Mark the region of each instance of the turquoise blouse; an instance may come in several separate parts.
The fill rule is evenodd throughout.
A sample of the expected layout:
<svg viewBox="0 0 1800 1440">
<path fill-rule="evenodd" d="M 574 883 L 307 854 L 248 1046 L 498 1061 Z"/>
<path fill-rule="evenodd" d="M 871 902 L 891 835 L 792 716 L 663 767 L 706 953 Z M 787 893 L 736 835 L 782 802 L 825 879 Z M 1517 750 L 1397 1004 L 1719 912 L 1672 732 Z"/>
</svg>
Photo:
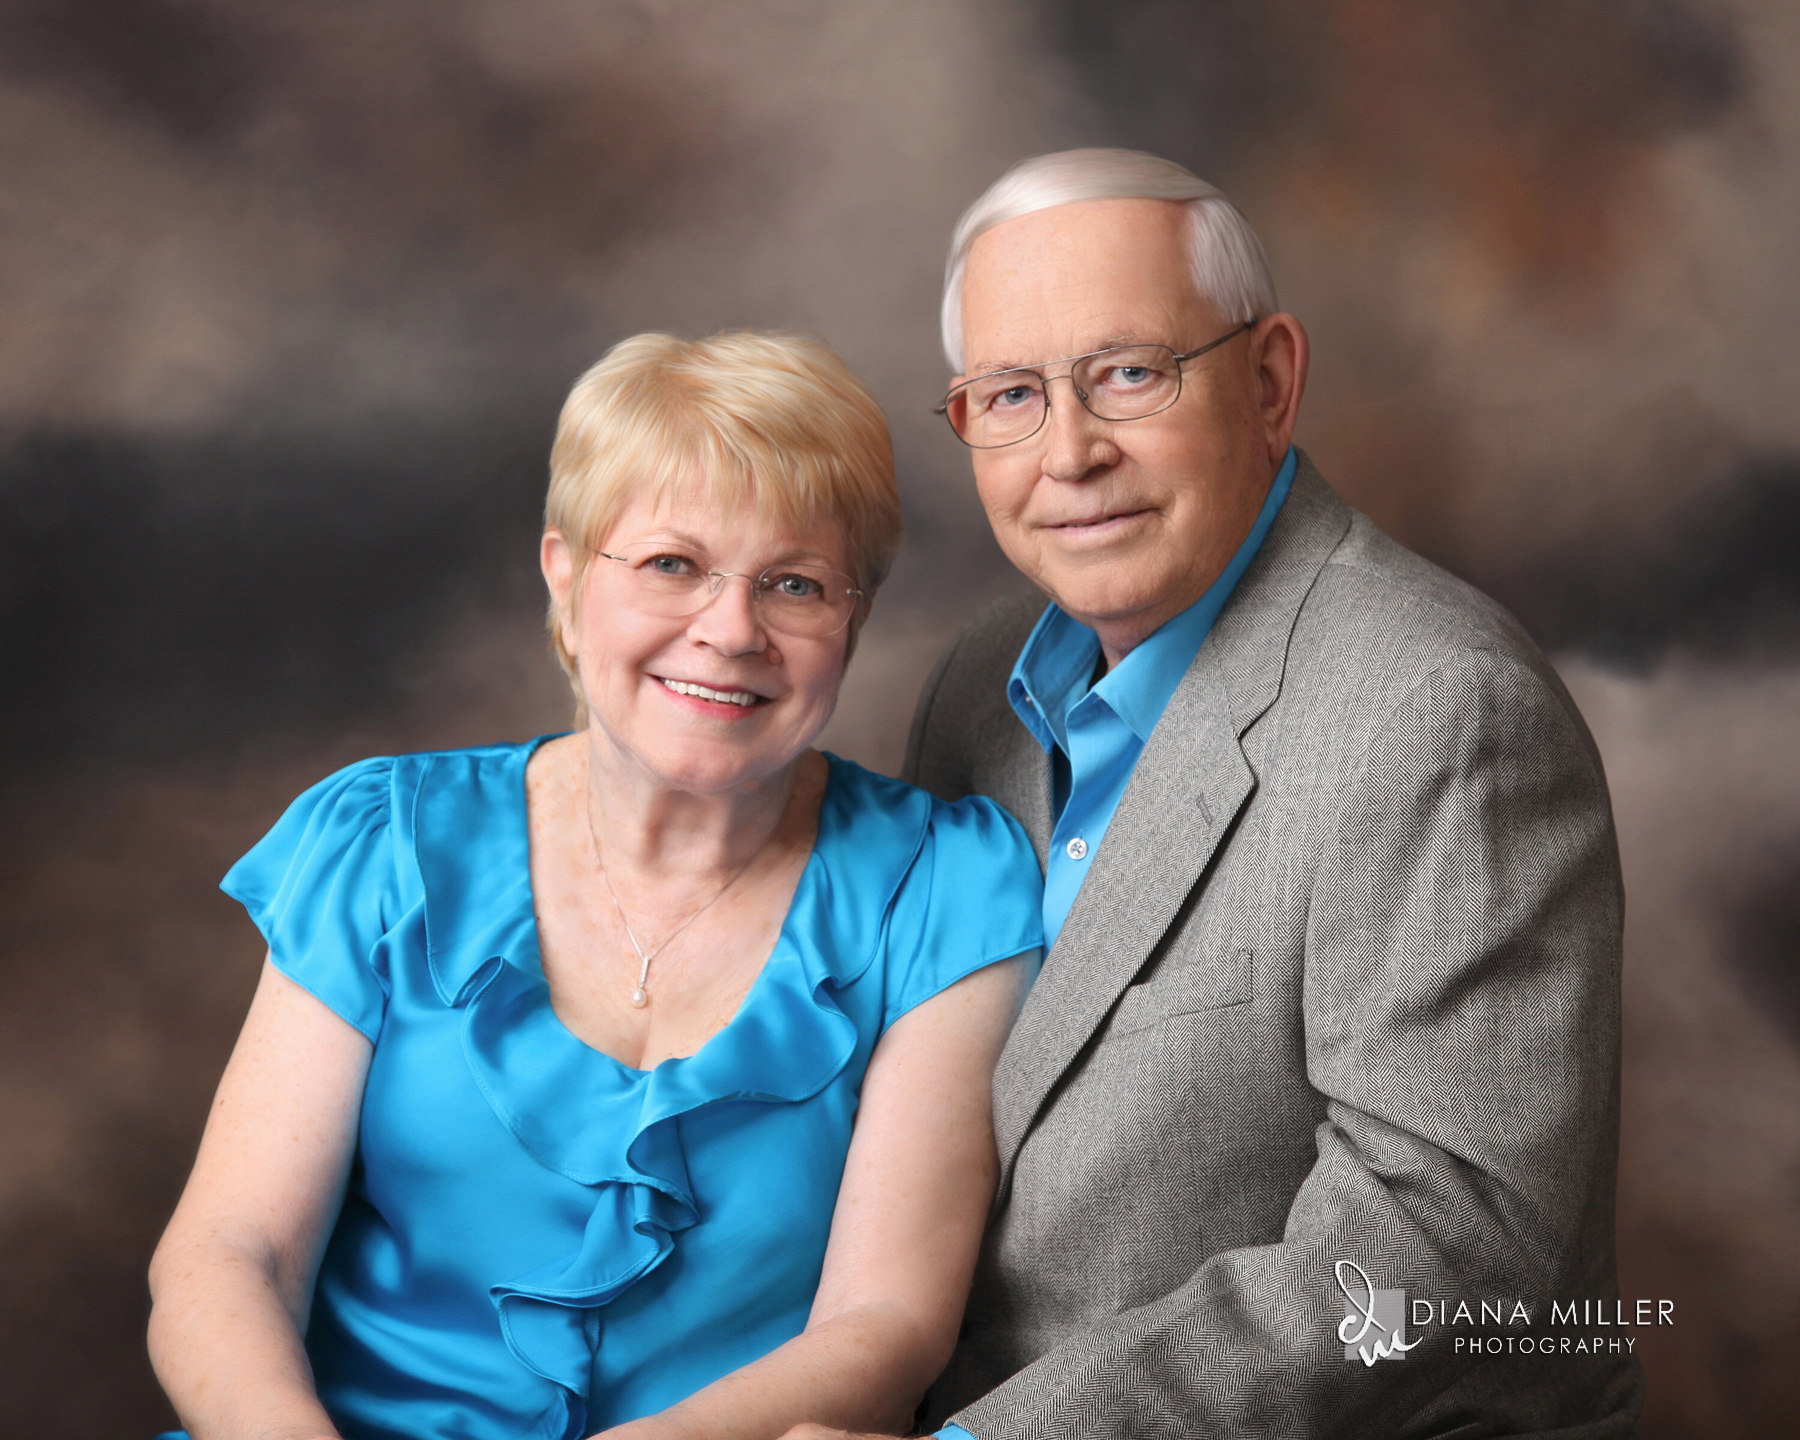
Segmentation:
<svg viewBox="0 0 1800 1440">
<path fill-rule="evenodd" d="M 349 1438 L 568 1440 L 663 1408 L 801 1332 L 816 1288 L 865 1068 L 878 1038 L 899 1016 L 974 970 L 1041 946 L 1039 867 L 1022 829 L 994 803 L 977 797 L 951 804 L 832 756 L 815 845 L 774 950 L 733 1020 L 696 1053 L 641 1072 L 583 1044 L 553 1014 L 540 958 L 529 878 L 524 769 L 537 743 L 362 761 L 309 789 L 223 881 L 264 932 L 275 966 L 375 1042 L 348 1193 L 321 1265 L 306 1342 L 322 1403 Z"/>
</svg>

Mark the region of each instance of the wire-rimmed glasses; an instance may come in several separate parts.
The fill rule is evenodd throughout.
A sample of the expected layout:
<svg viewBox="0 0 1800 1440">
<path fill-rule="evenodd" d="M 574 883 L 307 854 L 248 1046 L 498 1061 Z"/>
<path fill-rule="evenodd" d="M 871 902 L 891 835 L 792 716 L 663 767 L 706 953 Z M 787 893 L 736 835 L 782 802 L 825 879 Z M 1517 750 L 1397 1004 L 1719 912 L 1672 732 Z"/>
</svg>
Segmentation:
<svg viewBox="0 0 1800 1440">
<path fill-rule="evenodd" d="M 1164 344 L 1140 344 L 1116 346 L 1046 364 L 1069 364 L 1069 374 L 1046 377 L 1039 368 L 1017 368 L 974 377 L 952 388 L 933 412 L 945 416 L 958 439 L 972 448 L 999 448 L 1028 439 L 1041 429 L 1049 411 L 1048 384 L 1052 379 L 1068 378 L 1079 402 L 1098 418 L 1115 422 L 1146 418 L 1169 408 L 1180 398 L 1183 364 L 1221 346 L 1258 324 L 1253 318 L 1199 348 L 1179 354 Z"/>
<path fill-rule="evenodd" d="M 643 613 L 673 618 L 687 617 L 705 608 L 729 578 L 744 578 L 751 583 L 753 602 L 767 627 L 791 636 L 816 637 L 834 634 L 848 624 L 866 595 L 847 574 L 807 562 L 780 562 L 755 575 L 711 570 L 699 556 L 661 541 L 624 546 L 616 552 L 595 551 L 596 556 L 618 563 L 633 607 Z"/>
</svg>

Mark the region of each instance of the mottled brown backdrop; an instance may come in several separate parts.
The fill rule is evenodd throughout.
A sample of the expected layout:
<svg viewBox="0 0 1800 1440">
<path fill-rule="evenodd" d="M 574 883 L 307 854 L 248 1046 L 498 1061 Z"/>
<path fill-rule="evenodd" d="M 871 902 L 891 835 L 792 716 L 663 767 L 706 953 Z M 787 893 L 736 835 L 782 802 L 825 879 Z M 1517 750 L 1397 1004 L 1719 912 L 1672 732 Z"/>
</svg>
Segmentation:
<svg viewBox="0 0 1800 1440">
<path fill-rule="evenodd" d="M 362 754 L 521 737 L 562 724 L 566 695 L 542 648 L 533 552 L 550 426 L 569 380 L 613 341 L 642 328 L 803 327 L 828 336 L 871 381 L 894 422 L 912 538 L 852 671 L 829 742 L 882 768 L 895 764 L 916 684 L 940 643 L 980 600 L 1015 585 L 986 532 L 958 446 L 928 413 L 944 382 L 934 329 L 943 240 L 960 207 L 1019 155 L 1084 143 L 1136 144 L 1179 158 L 1232 192 L 1268 239 L 1284 294 L 1318 347 L 1301 439 L 1340 489 L 1399 536 L 1504 599 L 1552 652 L 1598 733 L 1615 790 L 1630 897 L 1620 1235 L 1625 1294 L 1674 1299 L 1676 1325 L 1646 1335 L 1647 1437 L 1776 1435 L 1800 1425 L 1800 723 L 1800 9 L 1789 0 L 640 0 L 309 0 L 0 0 L 0 1277 L 0 1434 L 147 1437 L 168 1418 L 142 1354 L 143 1265 L 179 1188 L 262 950 L 215 880 L 302 785 Z"/>
</svg>

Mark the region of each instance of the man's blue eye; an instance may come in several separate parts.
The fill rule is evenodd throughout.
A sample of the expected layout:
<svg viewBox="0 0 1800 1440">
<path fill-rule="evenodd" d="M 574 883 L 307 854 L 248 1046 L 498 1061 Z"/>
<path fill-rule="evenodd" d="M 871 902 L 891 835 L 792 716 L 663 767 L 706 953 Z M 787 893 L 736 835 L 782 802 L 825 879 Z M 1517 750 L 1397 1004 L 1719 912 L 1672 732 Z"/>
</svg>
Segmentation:
<svg viewBox="0 0 1800 1440">
<path fill-rule="evenodd" d="M 994 403 L 1008 405 L 1018 405 L 1028 403 L 1034 392 L 1031 386 L 1024 385 L 1017 385 L 1002 391 Z"/>
</svg>

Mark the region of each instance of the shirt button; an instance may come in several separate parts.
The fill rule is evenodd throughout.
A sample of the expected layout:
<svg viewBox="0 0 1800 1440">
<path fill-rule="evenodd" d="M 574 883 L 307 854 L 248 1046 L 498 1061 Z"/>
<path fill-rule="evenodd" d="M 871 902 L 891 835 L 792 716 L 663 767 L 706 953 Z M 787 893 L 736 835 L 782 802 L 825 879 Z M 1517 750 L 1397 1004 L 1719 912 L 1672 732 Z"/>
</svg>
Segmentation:
<svg viewBox="0 0 1800 1440">
<path fill-rule="evenodd" d="M 1084 839 L 1078 836 L 1069 840 L 1066 847 L 1066 853 L 1071 860 L 1078 861 L 1083 860 L 1088 852 L 1088 846 Z"/>
</svg>

